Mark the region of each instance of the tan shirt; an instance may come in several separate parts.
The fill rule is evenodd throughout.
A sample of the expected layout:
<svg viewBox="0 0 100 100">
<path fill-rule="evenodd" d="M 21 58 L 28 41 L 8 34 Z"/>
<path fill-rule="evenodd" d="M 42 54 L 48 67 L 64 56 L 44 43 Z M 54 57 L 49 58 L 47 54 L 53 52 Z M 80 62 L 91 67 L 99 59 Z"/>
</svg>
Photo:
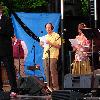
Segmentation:
<svg viewBox="0 0 100 100">
<path fill-rule="evenodd" d="M 49 56 L 48 57 L 48 52 L 46 51 L 50 50 L 50 54 L 50 58 L 54 58 L 58 59 L 59 51 L 59 49 L 54 47 L 50 45 L 46 45 L 44 48 L 43 55 L 43 59 L 48 58 Z M 53 43 L 53 45 L 61 45 L 61 40 L 60 35 L 54 32 L 50 35 L 49 34 L 45 35 L 46 40 L 51 41 L 49 42 Z"/>
</svg>

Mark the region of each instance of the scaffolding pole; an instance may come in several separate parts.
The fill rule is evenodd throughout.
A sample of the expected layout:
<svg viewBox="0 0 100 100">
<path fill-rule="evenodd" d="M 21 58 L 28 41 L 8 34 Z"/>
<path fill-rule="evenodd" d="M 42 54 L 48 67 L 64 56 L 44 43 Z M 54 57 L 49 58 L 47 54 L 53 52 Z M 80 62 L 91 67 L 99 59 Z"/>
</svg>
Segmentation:
<svg viewBox="0 0 100 100">
<path fill-rule="evenodd" d="M 64 28 L 63 22 L 64 16 L 64 0 L 61 0 L 61 54 L 62 58 L 61 56 L 62 60 L 61 58 L 62 66 L 61 65 L 62 69 L 62 89 L 64 89 L 64 68 L 65 64 L 64 57 L 64 42 L 65 44 L 64 35 L 64 30 L 63 32 Z"/>
</svg>

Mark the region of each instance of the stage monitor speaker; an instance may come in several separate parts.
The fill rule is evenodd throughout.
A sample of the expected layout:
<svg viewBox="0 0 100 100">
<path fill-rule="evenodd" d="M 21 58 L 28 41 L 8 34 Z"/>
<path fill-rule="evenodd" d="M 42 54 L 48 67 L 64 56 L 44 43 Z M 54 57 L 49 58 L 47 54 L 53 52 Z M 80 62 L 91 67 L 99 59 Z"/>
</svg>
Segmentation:
<svg viewBox="0 0 100 100">
<path fill-rule="evenodd" d="M 66 74 L 64 77 L 64 87 L 65 89 L 72 88 L 91 88 L 91 82 L 92 76 L 90 75 L 84 75 L 74 76 L 71 74 Z"/>
<path fill-rule="evenodd" d="M 51 97 L 52 95 L 52 100 L 81 100 L 82 96 L 83 95 L 79 92 L 77 92 L 69 90 L 56 90 L 52 92 Z"/>
<path fill-rule="evenodd" d="M 44 82 L 37 77 L 35 76 L 31 76 L 27 77 L 20 77 L 18 81 L 18 87 L 20 94 L 24 94 L 37 95 L 44 93 L 45 93 L 44 88 L 45 86 Z"/>
</svg>

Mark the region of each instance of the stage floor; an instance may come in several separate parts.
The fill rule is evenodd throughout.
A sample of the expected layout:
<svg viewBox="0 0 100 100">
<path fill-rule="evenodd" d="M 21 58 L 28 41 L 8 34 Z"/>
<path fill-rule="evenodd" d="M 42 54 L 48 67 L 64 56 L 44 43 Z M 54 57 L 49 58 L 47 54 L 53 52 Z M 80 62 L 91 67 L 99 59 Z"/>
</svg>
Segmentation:
<svg viewBox="0 0 100 100">
<path fill-rule="evenodd" d="M 15 98 L 9 99 L 12 100 L 52 100 L 51 97 L 51 95 L 45 96 L 34 96 L 22 95 L 17 95 L 17 97 Z"/>
<path fill-rule="evenodd" d="M 23 95 L 17 95 L 17 97 L 16 98 L 12 98 L 9 100 L 52 100 L 51 97 L 51 95 L 43 96 L 35 96 Z M 4 89 L 3 87 L 4 91 L 8 92 L 6 91 L 10 91 L 10 85 L 4 85 Z"/>
</svg>

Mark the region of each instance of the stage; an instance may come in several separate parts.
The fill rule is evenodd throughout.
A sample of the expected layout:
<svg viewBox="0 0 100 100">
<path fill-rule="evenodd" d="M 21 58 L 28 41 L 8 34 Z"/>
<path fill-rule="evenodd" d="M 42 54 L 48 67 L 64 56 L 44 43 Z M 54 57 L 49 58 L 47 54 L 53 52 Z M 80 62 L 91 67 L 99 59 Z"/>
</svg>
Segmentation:
<svg viewBox="0 0 100 100">
<path fill-rule="evenodd" d="M 13 100 L 52 100 L 50 95 L 46 96 L 34 96 L 22 95 L 17 95 L 17 97 L 15 98 L 10 99 Z"/>
</svg>

